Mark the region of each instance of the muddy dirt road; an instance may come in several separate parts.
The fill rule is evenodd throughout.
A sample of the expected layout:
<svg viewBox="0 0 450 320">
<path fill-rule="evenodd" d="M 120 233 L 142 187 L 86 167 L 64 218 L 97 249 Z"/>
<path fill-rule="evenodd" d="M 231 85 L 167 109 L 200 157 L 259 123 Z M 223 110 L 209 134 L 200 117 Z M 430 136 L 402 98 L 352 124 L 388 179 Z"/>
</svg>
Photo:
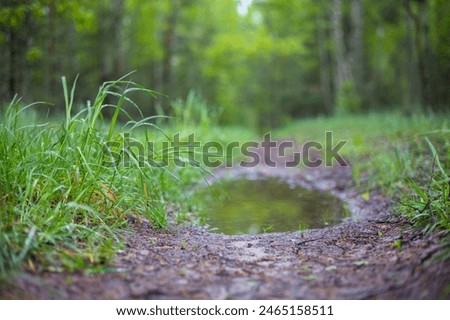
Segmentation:
<svg viewBox="0 0 450 320">
<path fill-rule="evenodd" d="M 353 189 L 350 168 L 313 169 L 301 172 L 260 167 L 251 169 L 237 168 L 219 171 L 217 177 L 234 176 L 256 178 L 275 176 L 307 188 L 329 191 L 347 202 L 354 217 L 343 223 L 332 227 L 301 232 L 230 236 L 210 233 L 205 228 L 172 226 L 169 231 L 153 230 L 148 222 L 134 223 L 132 232 L 127 234 L 127 245 L 117 256 L 113 264 L 114 272 L 94 275 L 57 273 L 27 274 L 17 277 L 15 288 L 7 287 L 0 289 L 2 298 L 99 299 L 335 299 L 424 299 L 449 298 L 450 268 L 448 263 L 435 261 L 434 257 L 440 252 L 439 234 L 424 237 L 419 232 L 412 229 L 404 219 L 392 215 L 389 200 L 373 193 L 369 200 L 365 200 Z"/>
</svg>

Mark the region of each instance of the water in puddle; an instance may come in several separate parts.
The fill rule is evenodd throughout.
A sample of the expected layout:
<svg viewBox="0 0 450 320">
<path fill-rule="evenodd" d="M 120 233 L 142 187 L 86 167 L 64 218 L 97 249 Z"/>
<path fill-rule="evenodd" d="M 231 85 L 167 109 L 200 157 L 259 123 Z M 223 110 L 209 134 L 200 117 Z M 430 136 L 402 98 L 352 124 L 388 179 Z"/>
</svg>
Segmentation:
<svg viewBox="0 0 450 320">
<path fill-rule="evenodd" d="M 288 184 L 274 178 L 262 180 L 249 180 L 245 179 L 225 181 L 221 183 L 221 187 L 226 191 L 223 201 L 207 197 L 205 209 L 207 222 L 213 232 L 228 234 L 254 234 L 268 232 L 277 232 L 296 231 L 300 229 L 306 229 L 319 228 L 339 223 L 348 215 L 341 200 L 328 193 L 309 190 L 299 187 L 290 187 Z"/>
</svg>

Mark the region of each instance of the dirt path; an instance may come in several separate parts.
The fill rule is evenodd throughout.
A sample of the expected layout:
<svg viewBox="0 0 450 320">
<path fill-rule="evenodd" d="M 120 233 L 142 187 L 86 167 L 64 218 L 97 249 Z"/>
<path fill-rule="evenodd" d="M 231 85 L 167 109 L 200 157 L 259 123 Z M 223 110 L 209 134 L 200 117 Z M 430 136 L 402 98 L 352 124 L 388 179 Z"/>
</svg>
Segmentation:
<svg viewBox="0 0 450 320">
<path fill-rule="evenodd" d="M 260 167 L 251 169 L 236 168 L 217 172 L 217 177 L 247 175 L 257 178 L 274 175 L 291 182 L 310 188 L 330 191 L 348 203 L 354 218 L 332 227 L 301 232 L 230 236 L 209 233 L 206 229 L 194 227 L 173 227 L 170 232 L 152 229 L 148 223 L 135 223 L 124 250 L 118 254 L 113 265 L 117 271 L 99 275 L 47 273 L 40 275 L 27 274 L 16 278 L 16 289 L 6 288 L 0 289 L 0 297 L 9 298 L 106 299 L 344 299 L 422 299 L 449 298 L 450 268 L 448 263 L 434 261 L 435 255 L 440 251 L 439 234 L 423 237 L 419 232 L 412 230 L 405 220 L 392 216 L 388 200 L 374 193 L 367 202 L 352 188 L 350 168 L 313 169 L 301 172 Z"/>
</svg>

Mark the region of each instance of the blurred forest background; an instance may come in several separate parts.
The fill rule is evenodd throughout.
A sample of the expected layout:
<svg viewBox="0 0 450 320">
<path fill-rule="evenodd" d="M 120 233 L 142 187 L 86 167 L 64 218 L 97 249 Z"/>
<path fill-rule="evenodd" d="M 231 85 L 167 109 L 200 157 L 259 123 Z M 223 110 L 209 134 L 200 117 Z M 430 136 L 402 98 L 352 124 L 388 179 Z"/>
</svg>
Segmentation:
<svg viewBox="0 0 450 320">
<path fill-rule="evenodd" d="M 101 82 L 117 79 L 131 71 L 136 70 L 131 79 L 165 95 L 157 99 L 141 96 L 133 98 L 147 115 L 170 112 L 170 104 L 194 91 L 204 102 L 221 110 L 221 122 L 225 124 L 245 124 L 256 128 L 277 126 L 299 117 L 371 111 L 396 108 L 406 113 L 449 110 L 450 96 L 450 1 L 446 0 L 234 0 L 25 0 L 0 0 L 0 104 L 8 103 L 17 93 L 25 102 L 40 101 L 52 102 L 55 113 L 64 111 L 60 78 L 65 75 L 71 82 L 79 75 L 76 98 L 80 104 L 94 98 Z"/>
</svg>

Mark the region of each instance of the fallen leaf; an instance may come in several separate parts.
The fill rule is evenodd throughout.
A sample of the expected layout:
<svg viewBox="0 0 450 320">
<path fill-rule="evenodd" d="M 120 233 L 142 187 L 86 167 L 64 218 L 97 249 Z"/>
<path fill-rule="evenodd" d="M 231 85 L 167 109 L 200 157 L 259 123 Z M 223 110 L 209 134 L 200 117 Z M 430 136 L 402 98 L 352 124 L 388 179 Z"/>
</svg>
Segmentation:
<svg viewBox="0 0 450 320">
<path fill-rule="evenodd" d="M 370 199 L 370 193 L 371 192 L 367 191 L 365 192 L 361 195 L 362 197 L 365 201 L 369 201 Z"/>
</svg>

